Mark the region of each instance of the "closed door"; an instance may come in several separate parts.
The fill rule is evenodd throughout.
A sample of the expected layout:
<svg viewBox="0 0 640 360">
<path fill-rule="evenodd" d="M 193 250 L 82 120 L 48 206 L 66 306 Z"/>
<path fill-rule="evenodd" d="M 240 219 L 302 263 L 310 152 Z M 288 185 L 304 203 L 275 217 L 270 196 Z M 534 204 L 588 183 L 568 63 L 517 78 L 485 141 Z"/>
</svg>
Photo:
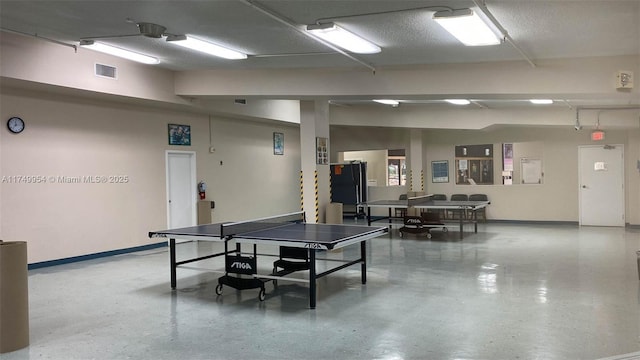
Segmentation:
<svg viewBox="0 0 640 360">
<path fill-rule="evenodd" d="M 580 198 L 580 225 L 601 226 L 625 226 L 624 203 L 624 172 L 623 145 L 606 145 L 604 146 L 585 146 L 579 148 L 579 158 L 580 186 L 579 190 Z"/>
<path fill-rule="evenodd" d="M 196 225 L 197 214 L 196 205 L 197 184 L 195 178 L 195 153 L 191 152 L 167 152 L 166 164 L 167 170 L 167 194 L 168 228 L 176 228 Z"/>
</svg>

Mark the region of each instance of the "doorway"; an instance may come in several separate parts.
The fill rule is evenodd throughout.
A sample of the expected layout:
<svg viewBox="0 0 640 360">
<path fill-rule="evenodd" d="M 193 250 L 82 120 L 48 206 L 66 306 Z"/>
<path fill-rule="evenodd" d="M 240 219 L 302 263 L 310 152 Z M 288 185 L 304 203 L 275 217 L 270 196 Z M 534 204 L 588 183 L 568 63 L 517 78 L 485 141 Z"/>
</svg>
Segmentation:
<svg viewBox="0 0 640 360">
<path fill-rule="evenodd" d="M 625 226 L 624 179 L 623 145 L 605 145 L 603 146 L 579 146 L 579 224 L 587 226 Z"/>
<path fill-rule="evenodd" d="M 168 228 L 176 228 L 192 226 L 196 225 L 197 213 L 197 189 L 195 152 L 181 151 L 166 151 L 166 158 L 167 199 L 167 220 Z"/>
</svg>

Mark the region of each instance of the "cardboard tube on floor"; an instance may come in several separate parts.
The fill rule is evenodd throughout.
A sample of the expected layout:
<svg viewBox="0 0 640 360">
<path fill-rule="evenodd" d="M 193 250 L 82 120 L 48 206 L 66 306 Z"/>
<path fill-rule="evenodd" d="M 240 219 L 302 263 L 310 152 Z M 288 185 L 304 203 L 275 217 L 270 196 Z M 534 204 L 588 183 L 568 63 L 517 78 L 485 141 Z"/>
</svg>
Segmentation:
<svg viewBox="0 0 640 360">
<path fill-rule="evenodd" d="M 325 222 L 328 224 L 343 224 L 343 203 L 328 203 L 326 210 Z"/>
<path fill-rule="evenodd" d="M 29 345 L 29 324 L 28 299 L 27 242 L 0 242 L 0 353 L 4 353 L 14 351 L 25 347 Z"/>
</svg>

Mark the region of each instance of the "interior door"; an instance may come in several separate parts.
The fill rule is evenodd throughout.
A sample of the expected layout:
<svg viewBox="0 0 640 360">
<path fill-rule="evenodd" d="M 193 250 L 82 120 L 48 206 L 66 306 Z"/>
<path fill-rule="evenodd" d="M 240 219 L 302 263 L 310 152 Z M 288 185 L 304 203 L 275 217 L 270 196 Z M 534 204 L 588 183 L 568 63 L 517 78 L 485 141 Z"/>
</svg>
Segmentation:
<svg viewBox="0 0 640 360">
<path fill-rule="evenodd" d="M 597 226 L 625 226 L 624 201 L 624 172 L 623 145 L 605 145 L 603 146 L 585 146 L 579 148 L 579 157 L 580 187 L 579 191 L 580 215 L 580 225 Z"/>
<path fill-rule="evenodd" d="M 191 226 L 196 225 L 197 213 L 197 185 L 195 173 L 195 153 L 191 152 L 177 152 L 168 151 L 166 159 L 167 177 L 167 200 L 168 228 L 175 228 Z"/>
</svg>

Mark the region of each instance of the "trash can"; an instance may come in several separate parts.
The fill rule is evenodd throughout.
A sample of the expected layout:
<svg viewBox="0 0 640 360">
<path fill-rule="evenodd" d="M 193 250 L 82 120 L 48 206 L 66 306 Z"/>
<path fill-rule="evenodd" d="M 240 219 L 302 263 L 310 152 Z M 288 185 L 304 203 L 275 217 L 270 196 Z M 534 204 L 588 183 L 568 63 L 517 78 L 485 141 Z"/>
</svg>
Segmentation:
<svg viewBox="0 0 640 360">
<path fill-rule="evenodd" d="M 6 242 L 0 241 L 0 335 L 0 353 L 4 353 L 14 351 L 25 347 L 29 345 L 29 324 L 28 301 L 28 276 L 27 253 L 27 246 L 26 242 Z"/>
</svg>

